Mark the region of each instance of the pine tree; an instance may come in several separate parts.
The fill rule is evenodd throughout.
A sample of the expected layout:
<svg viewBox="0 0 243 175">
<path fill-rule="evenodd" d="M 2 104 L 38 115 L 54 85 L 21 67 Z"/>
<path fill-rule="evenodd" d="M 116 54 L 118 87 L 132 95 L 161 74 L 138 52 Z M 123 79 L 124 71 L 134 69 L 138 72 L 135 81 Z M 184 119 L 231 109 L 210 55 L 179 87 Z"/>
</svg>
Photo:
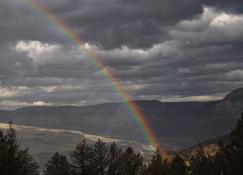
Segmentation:
<svg viewBox="0 0 243 175">
<path fill-rule="evenodd" d="M 131 147 L 128 147 L 123 155 L 122 161 L 123 169 L 122 175 L 136 175 L 140 174 L 143 169 L 143 158 L 138 152 L 136 155 Z"/>
<path fill-rule="evenodd" d="M 162 157 L 159 149 L 157 148 L 156 152 L 155 153 L 152 157 L 150 164 L 148 166 L 146 173 L 146 175 L 163 175 L 167 173 L 167 169 L 165 163 L 163 165 Z"/>
<path fill-rule="evenodd" d="M 82 142 L 77 145 L 75 149 L 70 155 L 70 156 L 72 163 L 73 167 L 72 165 L 74 174 L 81 175 L 93 175 L 94 173 L 92 164 L 94 159 L 94 154 L 92 149 L 86 142 L 86 140 L 83 140 Z"/>
<path fill-rule="evenodd" d="M 173 175 L 186 175 L 187 173 L 187 169 L 188 169 L 185 163 L 185 162 L 182 157 L 178 154 L 177 154 L 175 158 L 174 158 L 170 164 L 170 174 Z"/>
<path fill-rule="evenodd" d="M 203 149 L 199 149 L 196 155 L 196 156 L 191 159 L 191 174 L 194 175 L 219 175 L 218 169 L 217 169 L 215 156 L 211 156 L 204 153 Z"/>
<path fill-rule="evenodd" d="M 9 129 L 5 135 L 1 130 L 0 133 L 0 174 L 3 175 L 37 175 L 38 173 L 38 166 L 35 162 L 32 157 L 29 153 L 28 149 L 21 149 L 19 142 L 17 140 L 16 134 L 12 124 L 10 121 L 9 128 Z"/>
<path fill-rule="evenodd" d="M 44 175 L 71 175 L 71 166 L 68 161 L 66 157 L 62 155 L 57 152 L 56 152 L 48 162 L 45 166 Z"/>
<path fill-rule="evenodd" d="M 123 153 L 121 149 L 117 147 L 118 146 L 114 143 L 112 143 L 110 147 L 109 151 L 108 166 L 107 175 L 119 175 L 121 174 L 123 169 L 122 168 L 122 157 Z"/>
<path fill-rule="evenodd" d="M 96 175 L 105 175 L 106 170 L 107 172 L 108 160 L 108 151 L 104 142 L 102 142 L 99 138 L 98 140 L 95 144 L 94 149 L 94 158 L 93 162 L 94 170 Z"/>
</svg>

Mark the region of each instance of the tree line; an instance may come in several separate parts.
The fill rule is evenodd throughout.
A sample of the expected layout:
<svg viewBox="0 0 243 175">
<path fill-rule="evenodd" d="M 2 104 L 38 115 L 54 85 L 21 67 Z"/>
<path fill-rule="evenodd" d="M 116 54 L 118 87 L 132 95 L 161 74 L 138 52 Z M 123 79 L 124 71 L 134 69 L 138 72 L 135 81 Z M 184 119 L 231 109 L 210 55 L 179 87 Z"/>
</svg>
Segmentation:
<svg viewBox="0 0 243 175">
<path fill-rule="evenodd" d="M 196 154 L 188 158 L 176 152 L 170 159 L 163 158 L 158 148 L 149 160 L 145 159 L 139 152 L 134 151 L 132 147 L 123 150 L 116 143 L 112 143 L 110 146 L 98 139 L 92 147 L 84 140 L 80 142 L 70 154 L 66 156 L 56 152 L 45 165 L 43 172 L 38 171 L 38 166 L 28 150 L 21 148 L 20 144 L 17 139 L 15 130 L 10 122 L 9 130 L 5 133 L 0 130 L 0 175 L 37 175 L 41 174 L 48 175 L 243 175 L 243 115 L 243 113 L 235 128 L 231 133 L 228 140 L 218 143 L 218 150 L 216 154 L 211 155 L 204 152 L 203 149 L 199 149 Z"/>
</svg>

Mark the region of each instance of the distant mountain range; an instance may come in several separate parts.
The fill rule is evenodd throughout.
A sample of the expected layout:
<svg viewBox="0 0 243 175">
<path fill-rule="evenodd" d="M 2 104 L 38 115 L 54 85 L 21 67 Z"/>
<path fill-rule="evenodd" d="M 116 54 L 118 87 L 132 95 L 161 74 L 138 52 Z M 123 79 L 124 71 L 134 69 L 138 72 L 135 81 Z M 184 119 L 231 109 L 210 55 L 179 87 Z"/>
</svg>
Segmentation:
<svg viewBox="0 0 243 175">
<path fill-rule="evenodd" d="M 243 88 L 238 88 L 227 95 L 222 100 L 206 102 L 170 102 L 148 101 L 136 101 L 136 104 L 139 105 L 159 139 L 166 149 L 173 150 L 183 149 L 191 146 L 197 143 L 229 133 L 234 126 L 241 113 L 243 112 Z M 109 103 L 93 106 L 79 106 L 41 107 L 28 107 L 10 111 L 0 110 L 0 122 L 5 122 L 12 121 L 17 124 L 24 125 L 47 128 L 74 130 L 80 131 L 91 134 L 110 137 L 137 141 L 142 143 L 146 143 L 143 134 L 132 118 L 124 103 Z"/>
</svg>

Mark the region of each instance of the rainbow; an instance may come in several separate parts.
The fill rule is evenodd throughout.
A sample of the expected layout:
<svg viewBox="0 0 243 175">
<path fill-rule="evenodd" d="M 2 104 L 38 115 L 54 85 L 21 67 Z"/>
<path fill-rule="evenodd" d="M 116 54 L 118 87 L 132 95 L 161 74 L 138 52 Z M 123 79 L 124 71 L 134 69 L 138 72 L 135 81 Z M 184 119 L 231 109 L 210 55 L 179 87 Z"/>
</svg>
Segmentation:
<svg viewBox="0 0 243 175">
<path fill-rule="evenodd" d="M 90 49 L 85 48 L 85 42 L 83 42 L 81 38 L 60 18 L 52 13 L 48 7 L 48 6 L 38 0 L 27 0 L 31 5 L 34 9 L 38 10 L 38 12 L 45 16 L 49 21 L 59 28 L 59 30 L 65 33 L 65 35 L 77 45 L 78 45 L 97 67 L 107 79 L 109 79 L 114 89 L 124 102 L 133 119 L 142 131 L 148 143 L 154 147 L 152 148 L 158 148 L 161 152 L 165 152 L 165 151 L 161 146 L 154 132 L 150 126 L 145 116 L 142 112 L 139 106 L 134 102 L 132 98 L 125 89 L 120 82 L 112 72 L 112 71 L 102 60 L 95 52 Z"/>
</svg>

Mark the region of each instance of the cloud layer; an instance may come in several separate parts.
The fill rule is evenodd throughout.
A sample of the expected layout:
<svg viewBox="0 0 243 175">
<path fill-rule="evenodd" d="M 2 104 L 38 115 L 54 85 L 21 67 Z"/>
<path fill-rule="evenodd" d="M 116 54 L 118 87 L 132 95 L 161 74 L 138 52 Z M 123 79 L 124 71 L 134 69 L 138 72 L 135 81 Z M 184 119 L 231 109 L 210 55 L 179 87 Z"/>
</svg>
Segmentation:
<svg viewBox="0 0 243 175">
<path fill-rule="evenodd" d="M 194 100 L 198 101 L 218 99 L 231 90 L 243 86 L 243 24 L 242 3 L 236 0 L 228 1 L 221 1 L 181 0 L 176 1 L 164 0 L 154 0 L 150 1 L 142 0 L 82 0 L 78 1 L 52 0 L 41 0 L 48 6 L 52 12 L 63 20 L 80 36 L 85 43 L 84 47 L 94 53 L 105 62 L 134 99 L 156 99 L 164 101 L 177 101 Z M 111 83 L 85 52 L 81 49 L 59 28 L 26 0 L 9 0 L 0 2 L 0 104 L 0 108 L 13 108 L 30 105 L 84 105 L 115 101 L 121 101 Z"/>
</svg>

